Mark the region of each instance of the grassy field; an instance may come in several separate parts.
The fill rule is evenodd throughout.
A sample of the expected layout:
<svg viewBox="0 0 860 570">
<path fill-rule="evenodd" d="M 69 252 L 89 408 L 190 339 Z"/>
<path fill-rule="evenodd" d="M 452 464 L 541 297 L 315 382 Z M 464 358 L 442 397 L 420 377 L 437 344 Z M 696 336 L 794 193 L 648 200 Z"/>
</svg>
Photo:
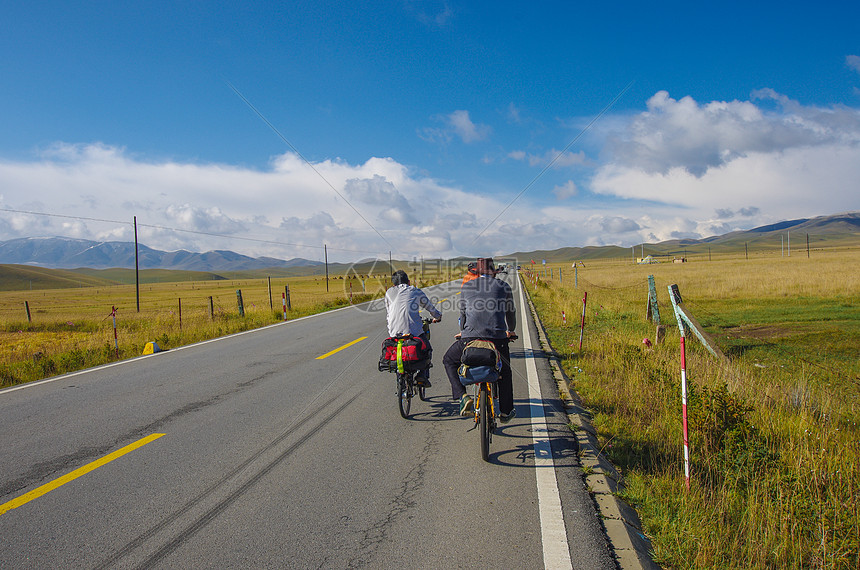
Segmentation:
<svg viewBox="0 0 860 570">
<path fill-rule="evenodd" d="M 637 508 L 653 545 L 655 559 L 666 568 L 856 568 L 860 565 L 860 288 L 860 252 L 856 249 L 797 256 L 712 256 L 681 264 L 635 265 L 631 263 L 590 261 L 575 270 L 569 264 L 548 266 L 547 275 L 528 285 L 573 387 L 590 410 L 605 454 L 623 471 L 626 487 L 623 497 Z M 683 473 L 679 334 L 666 287 L 677 283 L 685 305 L 730 357 L 730 364 L 722 364 L 693 339 L 686 342 L 692 467 L 691 488 L 686 490 Z M 665 341 L 648 349 L 642 339 L 655 340 L 656 326 L 645 320 L 649 274 L 655 277 L 661 321 L 666 327 Z M 579 351 L 579 324 L 584 292 L 588 291 L 584 350 Z"/>
<path fill-rule="evenodd" d="M 188 280 L 189 274 L 182 273 L 183 281 L 145 283 L 140 286 L 140 311 L 138 311 L 135 285 L 102 285 L 0 292 L 0 388 L 143 354 L 146 342 L 155 341 L 164 350 L 277 322 L 283 319 L 282 294 L 289 285 L 291 306 L 286 318 L 290 319 L 350 304 L 350 291 L 355 303 L 382 295 L 390 282 L 389 275 L 331 276 L 327 288 L 325 277 L 271 278 L 271 298 L 269 291 L 269 279 L 219 280 Z M 47 272 L 38 269 L 33 275 L 47 282 L 59 275 L 62 285 L 69 272 Z M 441 276 L 413 277 L 419 286 L 443 280 Z M 245 316 L 239 314 L 237 290 L 241 290 Z M 117 338 L 115 342 L 112 311 L 116 307 Z M 168 279 L 170 274 L 159 274 L 160 279 Z"/>
</svg>

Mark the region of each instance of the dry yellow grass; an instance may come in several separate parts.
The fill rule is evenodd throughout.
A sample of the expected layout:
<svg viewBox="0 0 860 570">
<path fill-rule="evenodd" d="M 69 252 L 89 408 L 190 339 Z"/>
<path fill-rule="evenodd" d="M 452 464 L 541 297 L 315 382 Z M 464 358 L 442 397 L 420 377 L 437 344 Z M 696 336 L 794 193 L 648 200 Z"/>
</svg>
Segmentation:
<svg viewBox="0 0 860 570">
<path fill-rule="evenodd" d="M 574 273 L 569 264 L 550 266 L 555 277 L 531 288 L 555 348 L 580 395 L 591 410 L 606 453 L 623 468 L 628 485 L 627 496 L 639 509 L 661 564 L 669 568 L 857 568 L 860 561 L 860 368 L 857 357 L 860 335 L 860 253 L 857 249 L 782 258 L 778 255 L 705 259 L 679 264 L 634 265 L 630 262 L 588 262 L 577 270 L 578 287 L 573 289 Z M 693 471 L 692 490 L 685 491 L 681 472 L 678 333 L 666 286 L 677 283 L 686 305 L 731 356 L 731 364 L 721 365 L 693 339 L 687 349 Z M 662 321 L 668 325 L 666 343 L 645 349 L 641 338 L 653 337 L 654 327 L 645 321 L 648 274 L 655 277 Z M 578 351 L 579 317 L 585 290 L 588 301 L 584 350 Z M 567 312 L 568 326 L 562 325 L 561 310 Z"/>
<path fill-rule="evenodd" d="M 283 318 L 282 294 L 289 285 L 291 309 L 286 312 L 289 319 L 348 304 L 351 297 L 358 302 L 382 295 L 390 282 L 390 275 L 376 274 L 372 276 L 331 276 L 327 285 L 325 277 L 271 278 L 271 297 L 268 279 L 197 281 L 146 284 L 140 286 L 140 309 L 138 313 L 135 285 L 27 291 L 0 292 L 0 387 L 100 364 L 116 359 L 140 355 L 146 342 L 155 341 L 163 348 L 172 348 L 198 341 L 274 323 Z M 427 283 L 444 281 L 447 276 L 426 274 Z M 245 316 L 239 315 L 237 290 L 241 290 Z M 112 307 L 116 307 L 117 340 L 114 339 Z M 416 284 L 422 287 L 426 282 L 416 274 Z M 25 301 L 29 305 L 30 319 L 28 323 Z"/>
</svg>

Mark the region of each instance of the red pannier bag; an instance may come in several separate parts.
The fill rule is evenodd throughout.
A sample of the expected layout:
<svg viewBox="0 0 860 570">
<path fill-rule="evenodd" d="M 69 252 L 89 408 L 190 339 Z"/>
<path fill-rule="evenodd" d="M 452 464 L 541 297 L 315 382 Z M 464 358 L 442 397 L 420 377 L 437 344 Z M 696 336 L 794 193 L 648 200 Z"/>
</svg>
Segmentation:
<svg viewBox="0 0 860 570">
<path fill-rule="evenodd" d="M 431 352 L 427 343 L 420 337 L 405 336 L 407 337 L 393 337 L 385 339 L 382 344 L 382 352 L 379 363 L 379 371 L 401 372 L 418 371 L 428 367 L 431 356 Z"/>
</svg>

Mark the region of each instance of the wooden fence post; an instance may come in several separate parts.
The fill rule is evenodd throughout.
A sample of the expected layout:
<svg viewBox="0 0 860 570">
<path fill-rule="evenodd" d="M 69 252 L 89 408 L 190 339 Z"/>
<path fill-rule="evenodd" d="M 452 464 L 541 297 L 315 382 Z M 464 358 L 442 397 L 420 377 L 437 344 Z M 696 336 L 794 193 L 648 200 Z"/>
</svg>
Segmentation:
<svg viewBox="0 0 860 570">
<path fill-rule="evenodd" d="M 646 320 L 650 321 L 656 325 L 660 325 L 660 318 L 654 276 L 652 275 L 648 275 L 649 290 L 648 301 L 646 309 Z"/>
<path fill-rule="evenodd" d="M 118 343 L 117 327 L 116 318 L 116 312 L 117 310 L 115 306 L 112 306 L 112 310 L 111 315 L 113 318 L 113 325 L 115 341 L 115 345 L 116 357 L 119 358 Z"/>
<path fill-rule="evenodd" d="M 28 322 L 29 323 L 33 322 L 32 321 L 31 318 L 31 314 L 29 306 L 28 301 L 25 301 L 25 306 Z"/>
<path fill-rule="evenodd" d="M 676 318 L 680 327 L 688 327 L 705 347 L 710 352 L 719 359 L 724 362 L 728 362 L 728 357 L 723 353 L 714 340 L 702 327 L 684 306 L 677 285 L 673 284 L 668 287 Z"/>
<path fill-rule="evenodd" d="M 210 319 L 214 320 L 214 306 L 213 297 L 209 295 L 209 301 Z"/>
<path fill-rule="evenodd" d="M 286 305 L 288 310 L 291 310 L 291 303 L 290 290 L 289 285 L 285 285 L 285 291 Z"/>
<path fill-rule="evenodd" d="M 237 300 L 238 308 L 240 316 L 244 317 L 245 315 L 241 289 L 237 289 L 236 293 L 237 295 Z"/>
<path fill-rule="evenodd" d="M 268 287 L 268 292 L 270 304 L 270 309 L 273 309 L 272 289 L 271 284 L 271 277 L 269 276 L 267 277 Z"/>
</svg>

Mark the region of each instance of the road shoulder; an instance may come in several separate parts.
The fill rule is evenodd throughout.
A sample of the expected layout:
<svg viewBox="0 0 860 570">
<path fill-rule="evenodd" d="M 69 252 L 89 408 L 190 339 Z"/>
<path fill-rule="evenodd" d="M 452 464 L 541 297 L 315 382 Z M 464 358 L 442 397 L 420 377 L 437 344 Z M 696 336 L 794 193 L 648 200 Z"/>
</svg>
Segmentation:
<svg viewBox="0 0 860 570">
<path fill-rule="evenodd" d="M 587 474 L 585 478 L 589 491 L 595 503 L 617 563 L 622 570 L 657 569 L 661 568 L 651 559 L 649 541 L 642 531 L 641 522 L 635 510 L 616 495 L 623 487 L 623 479 L 618 471 L 601 452 L 595 430 L 591 424 L 589 412 L 583 407 L 577 394 L 569 389 L 570 382 L 551 346 L 542 323 L 527 290 L 525 290 L 527 302 L 538 333 L 538 339 L 558 388 L 568 419 L 568 423 L 573 427 L 579 450 L 579 460 Z"/>
</svg>

